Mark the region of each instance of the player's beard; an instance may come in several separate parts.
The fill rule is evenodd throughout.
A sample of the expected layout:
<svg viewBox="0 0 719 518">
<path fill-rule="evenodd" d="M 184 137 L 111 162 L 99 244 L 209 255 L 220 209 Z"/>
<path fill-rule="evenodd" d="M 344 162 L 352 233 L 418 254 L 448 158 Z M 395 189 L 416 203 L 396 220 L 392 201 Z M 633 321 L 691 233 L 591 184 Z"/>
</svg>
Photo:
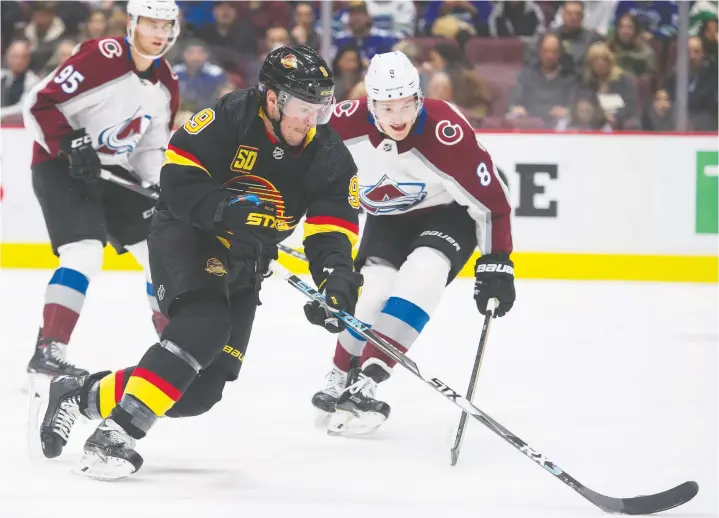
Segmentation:
<svg viewBox="0 0 719 518">
<path fill-rule="evenodd" d="M 311 128 L 310 126 L 306 126 L 299 123 L 294 123 L 286 119 L 281 126 L 282 136 L 287 143 L 292 147 L 299 146 L 303 142 Z"/>
</svg>

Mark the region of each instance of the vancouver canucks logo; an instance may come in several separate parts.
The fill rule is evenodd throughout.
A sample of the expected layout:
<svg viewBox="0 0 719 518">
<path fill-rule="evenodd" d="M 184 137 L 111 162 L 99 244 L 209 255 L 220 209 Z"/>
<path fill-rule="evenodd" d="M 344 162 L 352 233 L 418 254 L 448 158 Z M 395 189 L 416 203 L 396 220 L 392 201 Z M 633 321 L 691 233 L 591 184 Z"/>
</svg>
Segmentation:
<svg viewBox="0 0 719 518">
<path fill-rule="evenodd" d="M 403 212 L 422 202 L 427 196 L 424 183 L 398 183 L 384 175 L 377 184 L 370 186 L 362 186 L 360 189 L 360 202 L 367 212 L 371 214 L 386 214 L 396 212 Z"/>
<path fill-rule="evenodd" d="M 152 119 L 148 114 L 143 116 L 131 117 L 119 123 L 104 129 L 99 134 L 97 152 L 110 155 L 116 155 L 132 153 L 142 136 L 149 126 Z"/>
</svg>

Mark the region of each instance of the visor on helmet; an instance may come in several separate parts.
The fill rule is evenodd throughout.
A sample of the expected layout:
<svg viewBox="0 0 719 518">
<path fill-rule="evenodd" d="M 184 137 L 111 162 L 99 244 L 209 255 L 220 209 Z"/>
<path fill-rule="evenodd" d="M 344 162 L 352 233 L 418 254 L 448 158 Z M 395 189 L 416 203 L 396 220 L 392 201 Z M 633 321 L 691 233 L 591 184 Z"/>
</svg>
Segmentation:
<svg viewBox="0 0 719 518">
<path fill-rule="evenodd" d="M 281 90 L 278 97 L 278 104 L 281 111 L 287 117 L 302 119 L 307 119 L 310 125 L 314 126 L 328 123 L 331 117 L 334 107 L 334 98 L 330 95 L 324 103 L 318 104 L 305 101 L 285 91 Z"/>
</svg>

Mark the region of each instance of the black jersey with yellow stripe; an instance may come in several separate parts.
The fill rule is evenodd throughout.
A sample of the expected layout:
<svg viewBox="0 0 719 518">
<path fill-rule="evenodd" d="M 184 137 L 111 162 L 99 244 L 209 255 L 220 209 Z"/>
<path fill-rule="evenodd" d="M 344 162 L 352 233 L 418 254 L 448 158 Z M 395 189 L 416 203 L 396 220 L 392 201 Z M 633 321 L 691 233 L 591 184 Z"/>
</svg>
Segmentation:
<svg viewBox="0 0 719 518">
<path fill-rule="evenodd" d="M 227 94 L 215 104 L 196 113 L 170 140 L 161 173 L 159 210 L 167 210 L 177 219 L 217 236 L 230 246 L 227 230 L 213 220 L 219 203 L 240 193 L 251 193 L 277 206 L 276 218 L 261 223 L 277 228 L 277 243 L 287 238 L 306 215 L 303 227 L 305 252 L 310 262 L 310 270 L 316 283 L 323 279 L 323 267 L 352 267 L 351 250 L 357 239 L 359 209 L 357 170 L 351 155 L 335 131 L 327 125 L 319 126 L 309 132 L 302 146 L 295 150 L 284 147 L 266 130 L 259 92 L 253 88 Z"/>
</svg>

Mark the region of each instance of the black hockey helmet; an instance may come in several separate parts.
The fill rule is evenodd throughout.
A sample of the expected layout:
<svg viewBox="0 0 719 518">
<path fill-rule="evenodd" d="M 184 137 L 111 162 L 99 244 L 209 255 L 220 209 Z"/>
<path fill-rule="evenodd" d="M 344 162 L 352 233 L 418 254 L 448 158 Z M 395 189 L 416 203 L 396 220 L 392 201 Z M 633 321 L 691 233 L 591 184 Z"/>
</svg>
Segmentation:
<svg viewBox="0 0 719 518">
<path fill-rule="evenodd" d="M 260 88 L 264 91 L 271 88 L 279 93 L 284 92 L 304 101 L 314 104 L 329 104 L 333 102 L 334 81 L 332 72 L 326 61 L 313 49 L 304 45 L 293 47 L 285 46 L 272 51 L 266 57 L 261 67 L 259 76 Z"/>
</svg>

